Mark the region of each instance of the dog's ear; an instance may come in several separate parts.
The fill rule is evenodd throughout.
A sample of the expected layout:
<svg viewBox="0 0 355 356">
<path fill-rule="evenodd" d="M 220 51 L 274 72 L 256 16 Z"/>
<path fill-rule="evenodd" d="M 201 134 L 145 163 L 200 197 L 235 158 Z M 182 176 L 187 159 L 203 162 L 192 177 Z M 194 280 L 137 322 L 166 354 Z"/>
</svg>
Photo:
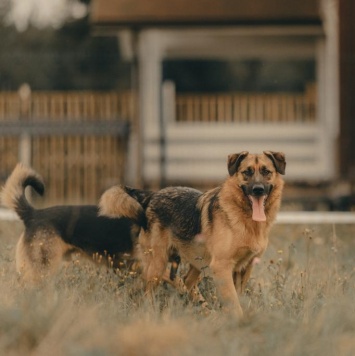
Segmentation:
<svg viewBox="0 0 355 356">
<path fill-rule="evenodd" d="M 281 152 L 265 151 L 263 153 L 272 160 L 277 172 L 283 175 L 285 174 L 286 163 L 285 158 L 285 154 Z"/>
<path fill-rule="evenodd" d="M 237 171 L 239 166 L 242 161 L 249 153 L 250 152 L 244 151 L 240 153 L 237 153 L 228 155 L 228 171 L 230 176 L 234 175 Z"/>
</svg>

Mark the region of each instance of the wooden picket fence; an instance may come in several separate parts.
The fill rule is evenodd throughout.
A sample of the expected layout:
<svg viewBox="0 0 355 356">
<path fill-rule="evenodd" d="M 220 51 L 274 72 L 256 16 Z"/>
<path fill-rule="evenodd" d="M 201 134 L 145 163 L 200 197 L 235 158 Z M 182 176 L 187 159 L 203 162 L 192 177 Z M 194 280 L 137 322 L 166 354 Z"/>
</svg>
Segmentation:
<svg viewBox="0 0 355 356">
<path fill-rule="evenodd" d="M 24 99 L 16 93 L 3 91 L 0 95 L 0 140 L 0 179 L 2 184 L 20 159 L 26 161 L 42 176 L 46 184 L 45 198 L 37 201 L 45 204 L 96 203 L 101 193 L 109 186 L 124 181 L 126 162 L 127 132 L 120 133 L 117 127 L 118 121 L 134 125 L 135 109 L 134 97 L 128 92 L 112 92 L 108 93 L 94 92 L 34 92 Z M 21 127 L 32 128 L 30 135 L 23 135 Z M 27 159 L 20 158 L 27 155 Z"/>
<path fill-rule="evenodd" d="M 114 120 L 118 117 L 126 120 L 130 120 L 134 117 L 135 107 L 134 99 L 131 92 L 125 92 L 33 92 L 28 94 L 28 97 L 23 98 L 16 92 L 0 92 L 0 121 L 15 121 L 24 115 L 27 119 L 44 120 L 48 119 L 64 121 L 73 120 Z"/>
</svg>

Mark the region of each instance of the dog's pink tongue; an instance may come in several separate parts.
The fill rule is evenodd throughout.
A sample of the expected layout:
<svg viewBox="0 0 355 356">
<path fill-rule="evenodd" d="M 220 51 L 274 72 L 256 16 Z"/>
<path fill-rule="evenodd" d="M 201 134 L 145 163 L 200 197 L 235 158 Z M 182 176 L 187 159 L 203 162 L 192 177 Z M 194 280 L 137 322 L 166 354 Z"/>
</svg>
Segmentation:
<svg viewBox="0 0 355 356">
<path fill-rule="evenodd" d="M 266 197 L 266 196 L 257 197 L 251 196 L 250 197 L 250 198 L 252 202 L 252 208 L 253 212 L 252 215 L 252 219 L 255 221 L 266 221 L 266 217 L 264 209 L 264 201 Z"/>
</svg>

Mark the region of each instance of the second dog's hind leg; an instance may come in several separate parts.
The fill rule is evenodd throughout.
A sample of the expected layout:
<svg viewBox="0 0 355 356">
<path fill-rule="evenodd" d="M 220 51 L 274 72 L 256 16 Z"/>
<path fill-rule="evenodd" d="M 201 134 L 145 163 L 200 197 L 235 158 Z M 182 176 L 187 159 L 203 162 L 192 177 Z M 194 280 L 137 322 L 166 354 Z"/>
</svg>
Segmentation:
<svg viewBox="0 0 355 356">
<path fill-rule="evenodd" d="M 153 295 L 154 291 L 162 279 L 169 260 L 168 256 L 169 246 L 169 237 L 166 231 L 155 224 L 149 231 L 142 230 L 139 237 L 140 246 L 143 271 L 143 277 L 146 282 L 146 292 L 153 300 Z"/>
<path fill-rule="evenodd" d="M 17 244 L 16 249 L 16 268 L 20 277 L 25 283 L 36 284 L 40 282 L 45 278 L 57 272 L 62 261 L 64 253 L 68 247 L 58 235 L 52 231 L 46 229 L 37 231 L 32 235 L 23 234 Z"/>
</svg>

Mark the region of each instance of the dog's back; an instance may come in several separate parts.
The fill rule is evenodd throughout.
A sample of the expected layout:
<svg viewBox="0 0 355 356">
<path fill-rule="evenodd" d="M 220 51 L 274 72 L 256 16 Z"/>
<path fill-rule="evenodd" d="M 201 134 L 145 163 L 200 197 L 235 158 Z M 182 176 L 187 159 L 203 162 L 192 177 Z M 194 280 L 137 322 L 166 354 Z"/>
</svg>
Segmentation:
<svg viewBox="0 0 355 356">
<path fill-rule="evenodd" d="M 148 222 L 149 221 L 159 222 L 162 228 L 169 228 L 176 238 L 187 241 L 192 240 L 201 230 L 201 210 L 198 206 L 198 199 L 202 196 L 202 192 L 192 188 L 186 187 L 169 187 L 161 190 L 155 194 L 151 199 L 146 213 Z"/>
<path fill-rule="evenodd" d="M 97 253 L 101 255 L 108 254 L 112 256 L 121 253 L 132 253 L 135 241 L 137 238 L 139 229 L 133 223 L 130 219 L 124 218 L 116 218 L 114 219 L 101 216 L 98 216 L 98 207 L 95 205 L 75 205 L 71 206 L 55 206 L 43 209 L 34 210 L 32 214 L 33 218 L 26 226 L 28 236 L 32 236 L 38 229 L 49 228 L 53 229 L 63 240 L 66 243 L 76 247 L 90 255 Z"/>
</svg>

